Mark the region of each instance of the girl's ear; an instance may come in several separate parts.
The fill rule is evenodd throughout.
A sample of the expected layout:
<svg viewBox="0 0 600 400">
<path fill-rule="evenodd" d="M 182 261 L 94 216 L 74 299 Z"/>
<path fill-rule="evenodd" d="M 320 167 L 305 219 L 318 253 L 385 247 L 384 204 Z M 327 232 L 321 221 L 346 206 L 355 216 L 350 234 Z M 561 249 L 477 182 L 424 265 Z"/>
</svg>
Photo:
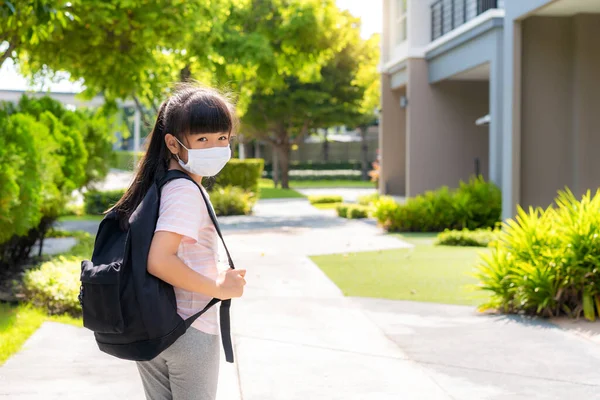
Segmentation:
<svg viewBox="0 0 600 400">
<path fill-rule="evenodd" d="M 165 136 L 165 143 L 170 152 L 174 155 L 178 155 L 180 148 L 180 146 L 174 135 L 167 133 Z"/>
</svg>

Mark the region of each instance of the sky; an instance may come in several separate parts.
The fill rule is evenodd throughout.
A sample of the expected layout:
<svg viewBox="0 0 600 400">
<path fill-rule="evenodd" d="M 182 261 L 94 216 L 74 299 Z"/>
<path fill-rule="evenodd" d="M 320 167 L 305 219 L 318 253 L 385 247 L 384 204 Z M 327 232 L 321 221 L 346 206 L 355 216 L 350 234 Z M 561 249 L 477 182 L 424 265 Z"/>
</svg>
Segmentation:
<svg viewBox="0 0 600 400">
<path fill-rule="evenodd" d="M 339 8 L 349 10 L 352 14 L 361 18 L 361 34 L 364 38 L 368 38 L 374 33 L 381 33 L 382 25 L 382 0 L 336 0 Z M 0 89 L 17 90 L 27 90 L 32 88 L 27 81 L 17 72 L 12 60 L 8 59 L 4 63 L 0 69 Z M 64 79 L 59 82 L 49 84 L 50 91 L 61 92 L 80 92 L 82 89 L 82 85 L 77 83 L 69 82 L 68 79 Z M 44 84 L 46 88 L 49 86 Z"/>
</svg>

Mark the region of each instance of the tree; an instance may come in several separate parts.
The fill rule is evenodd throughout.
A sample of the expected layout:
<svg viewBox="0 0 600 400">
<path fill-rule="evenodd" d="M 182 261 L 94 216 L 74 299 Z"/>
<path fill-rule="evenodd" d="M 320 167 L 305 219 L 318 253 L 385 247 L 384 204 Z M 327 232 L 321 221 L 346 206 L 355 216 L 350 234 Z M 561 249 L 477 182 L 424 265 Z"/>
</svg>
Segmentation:
<svg viewBox="0 0 600 400">
<path fill-rule="evenodd" d="M 368 127 L 374 125 L 377 120 L 377 111 L 380 106 L 380 75 L 377 68 L 380 58 L 379 45 L 380 39 L 380 35 L 372 35 L 370 38 L 362 43 L 362 49 L 359 53 L 359 68 L 356 75 L 355 84 L 364 89 L 364 94 L 361 100 L 356 117 L 352 124 L 360 130 L 361 134 L 361 152 L 362 174 L 363 180 L 368 180 L 369 167 L 367 137 L 367 133 Z"/>
<path fill-rule="evenodd" d="M 293 144 L 299 144 L 312 128 L 324 128 L 344 124 L 357 118 L 359 106 L 364 95 L 364 88 L 356 84 L 355 79 L 359 66 L 359 52 L 362 50 L 358 20 L 346 12 L 341 12 L 332 4 L 337 24 L 326 29 L 322 27 L 314 32 L 311 38 L 311 43 L 322 43 L 317 32 L 326 30 L 341 48 L 319 69 L 316 79 L 306 81 L 292 70 L 283 78 L 283 85 L 275 89 L 268 87 L 259 87 L 252 96 L 247 113 L 243 119 L 243 127 L 254 135 L 270 141 L 277 153 L 281 176 L 282 187 L 289 187 L 289 168 L 290 150 Z M 305 51 L 319 51 L 319 46 L 309 47 Z"/>
</svg>

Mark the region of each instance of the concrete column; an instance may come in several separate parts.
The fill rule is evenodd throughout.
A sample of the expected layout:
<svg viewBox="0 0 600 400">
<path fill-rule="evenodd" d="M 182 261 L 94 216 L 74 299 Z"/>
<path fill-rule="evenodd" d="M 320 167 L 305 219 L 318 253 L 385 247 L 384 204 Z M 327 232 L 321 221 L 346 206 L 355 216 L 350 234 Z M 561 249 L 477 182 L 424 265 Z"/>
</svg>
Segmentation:
<svg viewBox="0 0 600 400">
<path fill-rule="evenodd" d="M 404 196 L 406 192 L 405 182 L 406 178 L 406 110 L 400 107 L 400 97 L 405 94 L 405 89 L 391 90 L 391 80 L 389 75 L 383 74 L 381 79 L 382 91 L 382 109 L 379 130 L 379 148 L 381 161 L 380 170 L 379 189 L 380 193 L 400 196 Z"/>
<path fill-rule="evenodd" d="M 503 94 L 505 90 L 503 83 L 503 31 L 496 32 L 497 40 L 496 53 L 492 59 L 490 66 L 489 111 L 491 120 L 489 127 L 489 179 L 499 187 L 502 187 L 502 140 L 503 118 Z"/>
</svg>

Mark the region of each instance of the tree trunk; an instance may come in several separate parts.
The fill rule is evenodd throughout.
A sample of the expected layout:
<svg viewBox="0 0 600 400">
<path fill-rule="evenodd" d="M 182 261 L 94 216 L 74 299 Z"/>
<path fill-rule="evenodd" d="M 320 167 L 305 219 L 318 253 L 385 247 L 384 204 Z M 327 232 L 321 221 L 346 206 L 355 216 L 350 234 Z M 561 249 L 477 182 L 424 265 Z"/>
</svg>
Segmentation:
<svg viewBox="0 0 600 400">
<path fill-rule="evenodd" d="M 191 75 L 191 72 L 190 65 L 188 64 L 184 66 L 184 67 L 180 72 L 180 81 L 182 82 L 186 82 L 190 79 Z"/>
<path fill-rule="evenodd" d="M 276 147 L 274 143 L 272 146 L 272 178 L 274 183 L 274 187 L 277 188 L 278 187 L 279 179 L 279 171 L 278 152 Z"/>
<path fill-rule="evenodd" d="M 329 160 L 329 149 L 328 134 L 328 130 L 325 130 L 323 146 L 323 156 L 324 162 L 328 162 Z"/>
<path fill-rule="evenodd" d="M 361 137 L 361 150 L 362 172 L 362 179 L 366 181 L 370 179 L 368 174 L 369 170 L 368 154 L 367 131 L 367 126 L 362 126 L 364 127 L 360 127 Z"/>
<path fill-rule="evenodd" d="M 9 47 L 1 54 L 0 55 L 0 68 L 6 60 L 7 59 L 10 57 L 11 57 L 12 53 L 16 46 L 15 46 L 14 42 L 10 42 L 9 45 Z"/>
<path fill-rule="evenodd" d="M 276 145 L 278 156 L 279 165 L 281 174 L 281 187 L 284 189 L 289 189 L 289 173 L 290 151 L 290 144 L 286 142 Z"/>
</svg>

